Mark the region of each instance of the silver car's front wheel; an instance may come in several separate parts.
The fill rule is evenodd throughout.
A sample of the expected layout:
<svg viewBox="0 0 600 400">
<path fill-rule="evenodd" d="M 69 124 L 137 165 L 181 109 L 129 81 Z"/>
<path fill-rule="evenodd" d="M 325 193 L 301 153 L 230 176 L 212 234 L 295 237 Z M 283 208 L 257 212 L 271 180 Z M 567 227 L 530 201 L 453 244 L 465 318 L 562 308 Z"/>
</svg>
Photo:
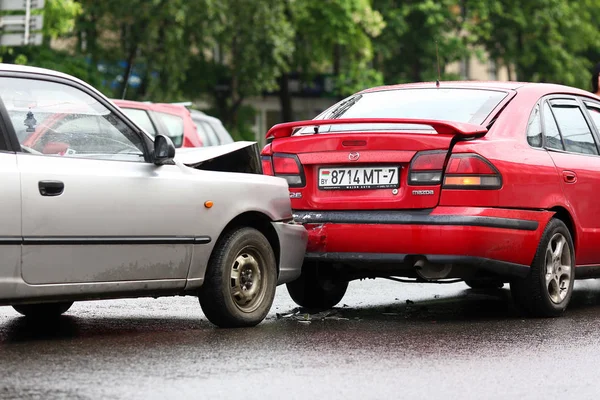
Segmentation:
<svg viewBox="0 0 600 400">
<path fill-rule="evenodd" d="M 514 300 L 520 308 L 535 316 L 550 317 L 557 316 L 563 313 L 569 302 L 573 291 L 574 279 L 575 257 L 573 241 L 570 232 L 564 223 L 558 219 L 552 219 L 546 227 L 540 241 L 528 277 L 521 279 L 516 279 L 511 282 L 511 290 Z"/>
<path fill-rule="evenodd" d="M 32 304 L 21 304 L 13 305 L 13 309 L 26 317 L 39 319 L 50 318 L 56 317 L 68 311 L 73 304 L 72 300 L 71 302 L 48 303 Z"/>
<path fill-rule="evenodd" d="M 246 313 L 250 313 L 256 310 L 261 304 L 266 294 L 268 282 L 264 282 L 266 262 L 262 257 L 259 250 L 253 247 L 249 246 L 240 251 L 233 263 L 231 267 L 231 277 L 230 281 L 232 298 L 237 307 L 242 311 Z"/>
<path fill-rule="evenodd" d="M 208 264 L 204 282 L 199 292 L 199 298 L 201 306 L 206 316 L 211 322 L 220 327 L 244 327 L 257 325 L 265 318 L 271 307 L 275 293 L 277 281 L 277 269 L 275 255 L 270 243 L 261 232 L 253 228 L 243 227 L 228 232 L 218 241 Z"/>
</svg>

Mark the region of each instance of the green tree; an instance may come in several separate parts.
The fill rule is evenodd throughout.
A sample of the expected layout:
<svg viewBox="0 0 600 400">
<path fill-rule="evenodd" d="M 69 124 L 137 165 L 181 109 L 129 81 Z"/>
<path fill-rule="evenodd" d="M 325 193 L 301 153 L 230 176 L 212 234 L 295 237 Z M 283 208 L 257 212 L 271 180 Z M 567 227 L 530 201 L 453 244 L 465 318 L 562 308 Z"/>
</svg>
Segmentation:
<svg viewBox="0 0 600 400">
<path fill-rule="evenodd" d="M 465 30 L 461 13 L 461 0 L 379 0 L 374 3 L 375 9 L 381 13 L 386 23 L 386 27 L 375 43 L 376 59 L 376 66 L 383 74 L 386 83 L 390 84 L 430 80 L 438 79 L 438 53 L 439 55 L 439 71 L 444 79 L 451 79 L 457 77 L 444 73 L 445 67 L 449 63 L 463 59 L 473 53 L 472 43 L 473 39 L 469 31 Z"/>
<path fill-rule="evenodd" d="M 114 70 L 110 72 L 121 77 L 121 84 L 113 94 L 120 97 L 126 93 L 128 99 L 149 99 L 158 98 L 162 100 L 177 99 L 180 95 L 180 88 L 185 78 L 185 73 L 190 57 L 190 42 L 186 37 L 186 22 L 191 8 L 206 3 L 201 0 L 190 2 L 183 0 L 133 0 L 126 2 L 118 0 L 105 0 L 101 2 L 93 0 L 80 0 L 85 10 L 78 22 L 79 51 L 83 54 L 87 54 L 95 68 L 101 61 L 113 66 L 122 61 L 124 65 L 121 70 Z M 142 84 L 138 90 L 130 89 L 125 93 L 125 84 L 134 69 L 142 75 Z"/>
<path fill-rule="evenodd" d="M 237 131 L 240 127 L 239 114 L 244 100 L 252 96 L 257 96 L 266 91 L 276 90 L 278 86 L 278 78 L 288 67 L 289 54 L 293 51 L 293 29 L 286 16 L 283 2 L 279 0 L 222 0 L 214 3 L 214 13 L 210 15 L 210 21 L 198 22 L 205 32 L 207 27 L 213 28 L 210 40 L 205 37 L 204 42 L 194 43 L 198 50 L 193 56 L 187 75 L 187 84 L 184 93 L 188 96 L 206 95 L 214 103 L 216 113 L 227 126 Z M 251 131 L 239 132 L 242 137 L 250 138 Z"/>
<path fill-rule="evenodd" d="M 287 0 L 285 13 L 294 30 L 294 51 L 290 53 L 288 60 L 291 69 L 281 75 L 279 92 L 282 111 L 282 120 L 287 121 L 293 119 L 291 104 L 291 95 L 288 84 L 289 72 L 298 73 L 302 81 L 310 81 L 314 75 L 330 72 L 335 76 L 335 93 L 339 96 L 347 95 L 364 88 L 382 83 L 382 75 L 372 68 L 373 49 L 372 40 L 380 34 L 385 25 L 381 14 L 372 9 L 371 0 Z"/>
<path fill-rule="evenodd" d="M 517 0 L 495 0 L 491 2 L 476 0 L 466 0 L 466 12 L 471 23 L 471 28 L 492 59 L 507 66 L 513 65 L 517 75 L 510 78 L 525 81 L 560 83 L 590 89 L 590 68 L 597 61 L 589 59 L 591 54 L 597 53 L 600 40 L 600 31 L 597 24 L 600 19 L 600 8 L 597 0 L 564 1 L 560 0 L 531 0 L 526 2 Z"/>
</svg>

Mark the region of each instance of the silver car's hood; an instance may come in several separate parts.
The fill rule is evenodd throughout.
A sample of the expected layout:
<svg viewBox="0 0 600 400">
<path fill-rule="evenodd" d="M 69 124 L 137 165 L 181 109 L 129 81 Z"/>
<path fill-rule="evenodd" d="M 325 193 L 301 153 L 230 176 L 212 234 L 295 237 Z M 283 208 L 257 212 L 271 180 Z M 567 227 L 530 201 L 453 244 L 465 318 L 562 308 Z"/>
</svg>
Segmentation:
<svg viewBox="0 0 600 400">
<path fill-rule="evenodd" d="M 262 168 L 258 146 L 256 142 L 240 141 L 229 144 L 218 146 L 214 146 L 195 148 L 181 148 L 176 150 L 175 160 L 189 167 L 198 169 L 228 172 L 240 172 L 262 174 Z"/>
</svg>

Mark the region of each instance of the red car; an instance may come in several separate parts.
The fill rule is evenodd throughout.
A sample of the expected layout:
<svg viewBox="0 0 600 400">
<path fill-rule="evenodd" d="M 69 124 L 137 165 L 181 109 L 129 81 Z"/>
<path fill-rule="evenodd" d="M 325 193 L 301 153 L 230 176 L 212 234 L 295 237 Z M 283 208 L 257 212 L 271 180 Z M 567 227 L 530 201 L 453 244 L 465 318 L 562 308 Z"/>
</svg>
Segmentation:
<svg viewBox="0 0 600 400">
<path fill-rule="evenodd" d="M 176 147 L 200 147 L 215 146 L 233 143 L 233 139 L 220 120 L 197 110 L 190 110 L 182 104 L 152 103 L 116 99 L 112 100 L 126 115 L 147 132 L 153 136 L 159 133 L 170 137 Z"/>
<path fill-rule="evenodd" d="M 533 316 L 557 316 L 565 310 L 571 297 L 574 279 L 600 277 L 600 203 L 592 198 L 600 186 L 600 98 L 585 91 L 553 84 L 482 82 L 441 82 L 379 87 L 362 91 L 331 107 L 313 120 L 280 124 L 270 128 L 262 155 L 263 172 L 287 179 L 296 221 L 305 225 L 310 234 L 302 276 L 287 287 L 296 304 L 310 308 L 329 308 L 341 301 L 350 280 L 378 277 L 417 282 L 451 282 L 463 279 L 472 288 L 497 288 L 509 282 L 516 305 Z"/>
<path fill-rule="evenodd" d="M 190 116 L 190 112 L 185 106 L 177 104 L 153 103 L 114 99 L 113 102 L 124 111 L 123 112 L 141 127 L 153 136 L 160 132 L 170 137 L 176 147 L 202 147 L 203 145 L 196 128 Z"/>
</svg>

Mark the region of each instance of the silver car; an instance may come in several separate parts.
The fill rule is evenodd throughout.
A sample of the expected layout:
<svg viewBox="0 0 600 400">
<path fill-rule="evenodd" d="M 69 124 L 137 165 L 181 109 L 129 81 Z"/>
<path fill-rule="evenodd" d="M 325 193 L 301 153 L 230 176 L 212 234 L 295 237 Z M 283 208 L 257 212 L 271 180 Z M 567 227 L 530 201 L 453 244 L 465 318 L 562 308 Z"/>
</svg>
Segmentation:
<svg viewBox="0 0 600 400">
<path fill-rule="evenodd" d="M 222 327 L 254 326 L 262 321 L 272 306 L 276 285 L 292 281 L 299 276 L 307 239 L 305 228 L 293 223 L 286 180 L 262 175 L 256 143 L 240 142 L 212 148 L 188 149 L 175 157 L 175 148 L 169 138 L 160 135 L 154 140 L 124 115 L 114 104 L 92 87 L 68 75 L 42 69 L 0 64 L 0 174 L 4 211 L 0 215 L 0 304 L 13 306 L 18 312 L 30 317 L 47 317 L 64 313 L 76 300 L 184 295 L 198 296 L 204 313 L 211 322 Z"/>
</svg>

